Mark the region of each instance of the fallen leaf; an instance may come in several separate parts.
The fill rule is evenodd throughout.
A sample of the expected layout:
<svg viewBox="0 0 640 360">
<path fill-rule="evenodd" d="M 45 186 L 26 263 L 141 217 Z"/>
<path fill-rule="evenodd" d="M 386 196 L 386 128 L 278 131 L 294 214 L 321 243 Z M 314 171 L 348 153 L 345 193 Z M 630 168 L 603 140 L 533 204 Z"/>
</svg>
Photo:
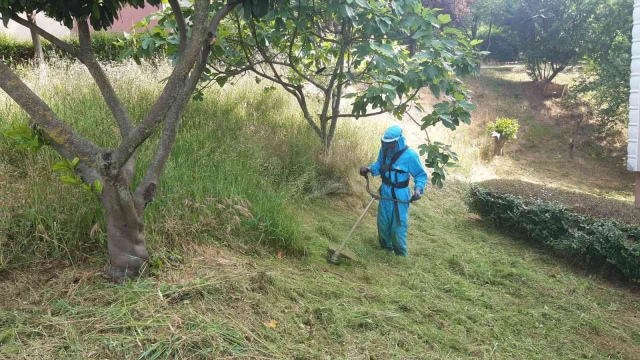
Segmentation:
<svg viewBox="0 0 640 360">
<path fill-rule="evenodd" d="M 277 321 L 273 320 L 271 320 L 267 322 L 264 322 L 264 325 L 269 328 L 275 329 L 277 326 Z"/>
</svg>

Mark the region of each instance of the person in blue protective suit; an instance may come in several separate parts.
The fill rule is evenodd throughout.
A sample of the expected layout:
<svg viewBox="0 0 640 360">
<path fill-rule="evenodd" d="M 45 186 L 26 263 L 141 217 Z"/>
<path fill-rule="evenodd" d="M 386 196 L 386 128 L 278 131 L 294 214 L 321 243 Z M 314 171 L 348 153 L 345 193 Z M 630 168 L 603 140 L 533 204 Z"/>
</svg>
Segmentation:
<svg viewBox="0 0 640 360">
<path fill-rule="evenodd" d="M 374 176 L 380 175 L 383 183 L 380 190 L 381 197 L 400 200 L 408 203 L 402 203 L 381 199 L 379 204 L 377 221 L 379 241 L 382 248 L 404 257 L 408 256 L 407 247 L 407 237 L 409 201 L 421 199 L 428 177 L 422 165 L 421 159 L 416 152 L 406 146 L 401 127 L 396 125 L 389 128 L 382 137 L 382 144 L 377 161 L 369 166 L 361 166 L 360 173 L 363 177 L 370 173 Z M 409 180 L 410 174 L 414 179 L 414 195 L 412 196 L 409 187 Z"/>
</svg>

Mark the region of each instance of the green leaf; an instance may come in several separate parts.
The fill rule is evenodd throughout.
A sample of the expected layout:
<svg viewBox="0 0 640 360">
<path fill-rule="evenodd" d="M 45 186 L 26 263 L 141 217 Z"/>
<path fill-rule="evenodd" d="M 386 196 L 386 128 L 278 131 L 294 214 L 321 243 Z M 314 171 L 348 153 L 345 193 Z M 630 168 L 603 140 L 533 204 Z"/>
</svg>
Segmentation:
<svg viewBox="0 0 640 360">
<path fill-rule="evenodd" d="M 123 60 L 130 57 L 133 54 L 134 50 L 130 47 L 125 47 L 120 53 L 118 60 Z"/>
<path fill-rule="evenodd" d="M 154 41 L 153 38 L 146 38 L 142 41 L 141 45 L 143 49 L 150 49 L 150 48 L 153 44 Z"/>
<path fill-rule="evenodd" d="M 431 80 L 438 78 L 440 74 L 440 69 L 437 67 L 433 65 L 429 65 L 425 66 L 423 71 L 426 77 Z"/>
<path fill-rule="evenodd" d="M 345 4 L 342 4 L 339 8 L 340 13 L 343 18 L 348 18 L 353 22 L 355 23 L 357 21 L 357 17 L 352 7 Z"/>
<path fill-rule="evenodd" d="M 70 163 L 70 168 L 73 169 L 74 169 L 77 164 L 79 163 L 80 159 L 77 157 L 75 157 Z"/>
<path fill-rule="evenodd" d="M 450 104 L 446 102 L 441 102 L 443 103 L 439 103 L 434 106 L 434 111 L 439 114 L 444 114 L 448 112 L 450 107 Z"/>
<path fill-rule="evenodd" d="M 376 17 L 375 21 L 378 26 L 383 34 L 386 34 L 387 32 L 390 28 L 390 24 L 385 21 L 382 20 L 378 17 Z"/>
<path fill-rule="evenodd" d="M 476 46 L 484 42 L 484 41 L 479 39 L 475 39 L 470 42 L 471 47 L 472 46 Z"/>
<path fill-rule="evenodd" d="M 367 1 L 365 0 L 355 0 L 355 3 L 361 7 L 366 9 L 370 9 L 371 7 Z"/>
<path fill-rule="evenodd" d="M 445 127 L 451 130 L 455 130 L 456 129 L 456 125 L 449 119 L 443 118 L 441 115 L 442 122 Z"/>
<path fill-rule="evenodd" d="M 72 170 L 69 166 L 67 161 L 66 159 L 54 164 L 54 165 L 52 169 L 55 171 L 61 171 Z"/>
<path fill-rule="evenodd" d="M 82 182 L 76 177 L 71 176 L 67 175 L 65 175 L 60 177 L 59 176 L 59 180 L 65 183 L 74 184 L 78 184 Z"/>
<path fill-rule="evenodd" d="M 192 100 L 197 101 L 203 101 L 204 99 L 204 95 L 202 91 L 199 90 L 193 93 Z"/>
<path fill-rule="evenodd" d="M 366 96 L 369 98 L 378 96 L 382 93 L 381 92 L 380 88 L 374 87 L 369 87 L 366 92 Z"/>
<path fill-rule="evenodd" d="M 95 1 L 93 2 L 92 11 L 92 17 L 98 20 L 100 19 L 100 12 L 99 5 L 99 1 Z"/>
<path fill-rule="evenodd" d="M 447 14 L 441 14 L 437 16 L 438 21 L 442 24 L 446 24 L 451 22 L 452 20 L 452 19 L 451 15 Z"/>
<path fill-rule="evenodd" d="M 8 28 L 8 24 L 10 20 L 11 15 L 10 10 L 6 9 L 4 9 L 1 14 L 2 16 L 3 25 Z"/>
<path fill-rule="evenodd" d="M 396 92 L 396 87 L 392 85 L 388 84 L 382 84 L 382 88 L 390 91 L 394 93 Z"/>
<path fill-rule="evenodd" d="M 103 186 L 103 185 L 99 180 L 95 180 L 93 186 L 93 191 L 98 194 L 102 194 Z"/>
<path fill-rule="evenodd" d="M 391 44 L 378 44 L 374 41 L 372 39 L 369 43 L 370 48 L 373 50 L 381 52 L 383 54 L 388 57 L 394 57 L 395 55 L 393 48 Z"/>
<path fill-rule="evenodd" d="M 458 29 L 450 27 L 446 27 L 442 30 L 445 34 L 454 35 L 463 36 L 463 33 Z M 446 41 L 445 39 L 444 43 L 452 47 L 456 47 L 457 43 L 455 40 Z"/>
<path fill-rule="evenodd" d="M 440 98 L 440 96 L 441 90 L 439 86 L 434 84 L 430 84 L 429 87 L 433 95 L 438 99 Z"/>
<path fill-rule="evenodd" d="M 470 125 L 471 123 L 471 117 L 470 113 L 467 112 L 463 112 L 458 115 L 459 117 L 465 124 Z"/>
<path fill-rule="evenodd" d="M 396 1 L 392 0 L 391 3 L 391 5 L 394 11 L 397 15 L 401 15 L 404 14 L 404 10 L 402 8 Z"/>
<path fill-rule="evenodd" d="M 431 114 L 424 117 L 423 116 L 421 128 L 423 130 L 429 127 L 435 125 L 438 121 L 439 123 L 440 119 L 437 115 L 438 114 Z"/>
<path fill-rule="evenodd" d="M 463 109 L 470 112 L 472 111 L 476 111 L 477 109 L 476 105 L 475 105 L 468 101 L 460 101 L 459 104 Z"/>
<path fill-rule="evenodd" d="M 223 87 L 225 85 L 229 78 L 224 76 L 220 76 L 215 79 L 215 80 L 220 87 Z"/>
</svg>

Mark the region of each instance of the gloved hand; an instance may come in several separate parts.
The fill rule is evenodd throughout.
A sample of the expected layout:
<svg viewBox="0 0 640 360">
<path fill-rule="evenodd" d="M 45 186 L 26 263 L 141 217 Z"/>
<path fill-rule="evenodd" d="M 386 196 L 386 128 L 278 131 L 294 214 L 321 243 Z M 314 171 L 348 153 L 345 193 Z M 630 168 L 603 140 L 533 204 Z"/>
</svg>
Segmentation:
<svg viewBox="0 0 640 360">
<path fill-rule="evenodd" d="M 365 176 L 369 173 L 371 172 L 371 170 L 370 168 L 365 166 L 361 166 L 360 169 L 360 175 L 364 177 Z"/>
<path fill-rule="evenodd" d="M 422 188 L 416 188 L 413 195 L 411 200 L 414 201 L 420 200 L 422 196 L 423 190 Z"/>
</svg>

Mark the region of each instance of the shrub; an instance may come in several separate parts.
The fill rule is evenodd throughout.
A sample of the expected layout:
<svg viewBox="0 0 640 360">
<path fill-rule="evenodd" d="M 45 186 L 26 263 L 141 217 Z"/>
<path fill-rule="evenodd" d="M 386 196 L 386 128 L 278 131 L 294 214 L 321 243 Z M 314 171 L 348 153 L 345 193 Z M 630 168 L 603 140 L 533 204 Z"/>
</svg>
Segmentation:
<svg viewBox="0 0 640 360">
<path fill-rule="evenodd" d="M 15 39 L 4 33 L 0 33 L 0 55 L 5 62 L 10 63 L 21 62 L 25 62 L 33 59 L 34 54 L 33 49 L 31 42 L 19 41 Z"/>
<path fill-rule="evenodd" d="M 500 139 L 505 140 L 510 140 L 517 139 L 517 133 L 519 129 L 519 125 L 518 120 L 514 119 L 504 118 L 497 118 L 495 122 L 489 122 L 487 125 L 487 132 L 490 133 L 496 132 L 500 134 Z"/>
<path fill-rule="evenodd" d="M 596 219 L 577 212 L 563 204 L 556 201 L 547 201 L 513 195 L 504 191 L 474 183 L 470 188 L 467 201 L 470 210 L 492 221 L 495 226 L 508 232 L 525 236 L 529 239 L 542 244 L 566 256 L 574 257 L 592 265 L 599 265 L 609 264 L 619 271 L 629 280 L 640 280 L 640 227 L 623 224 L 614 220 Z"/>
<path fill-rule="evenodd" d="M 10 64 L 15 64 L 26 63 L 32 60 L 34 56 L 33 46 L 31 40 L 18 40 L 6 34 L 0 34 L 0 55 L 3 60 Z M 101 61 L 118 61 L 122 48 L 116 44 L 119 40 L 124 39 L 124 35 L 120 33 L 104 32 L 95 32 L 92 36 L 92 42 L 97 59 Z M 65 52 L 42 38 L 42 44 L 45 57 L 49 58 L 53 55 L 64 58 L 70 58 Z M 79 46 L 78 38 L 72 36 L 62 39 L 74 46 Z"/>
<path fill-rule="evenodd" d="M 559 202 L 570 208 L 575 212 L 595 219 L 612 220 L 628 225 L 637 226 L 640 220 L 640 208 L 634 207 L 632 203 L 614 199 L 583 193 L 555 188 L 524 181 L 516 180 L 511 180 L 498 179 L 494 180 L 490 180 L 479 183 L 479 186 L 492 189 L 494 191 L 516 195 L 528 200 L 554 201 Z"/>
</svg>

